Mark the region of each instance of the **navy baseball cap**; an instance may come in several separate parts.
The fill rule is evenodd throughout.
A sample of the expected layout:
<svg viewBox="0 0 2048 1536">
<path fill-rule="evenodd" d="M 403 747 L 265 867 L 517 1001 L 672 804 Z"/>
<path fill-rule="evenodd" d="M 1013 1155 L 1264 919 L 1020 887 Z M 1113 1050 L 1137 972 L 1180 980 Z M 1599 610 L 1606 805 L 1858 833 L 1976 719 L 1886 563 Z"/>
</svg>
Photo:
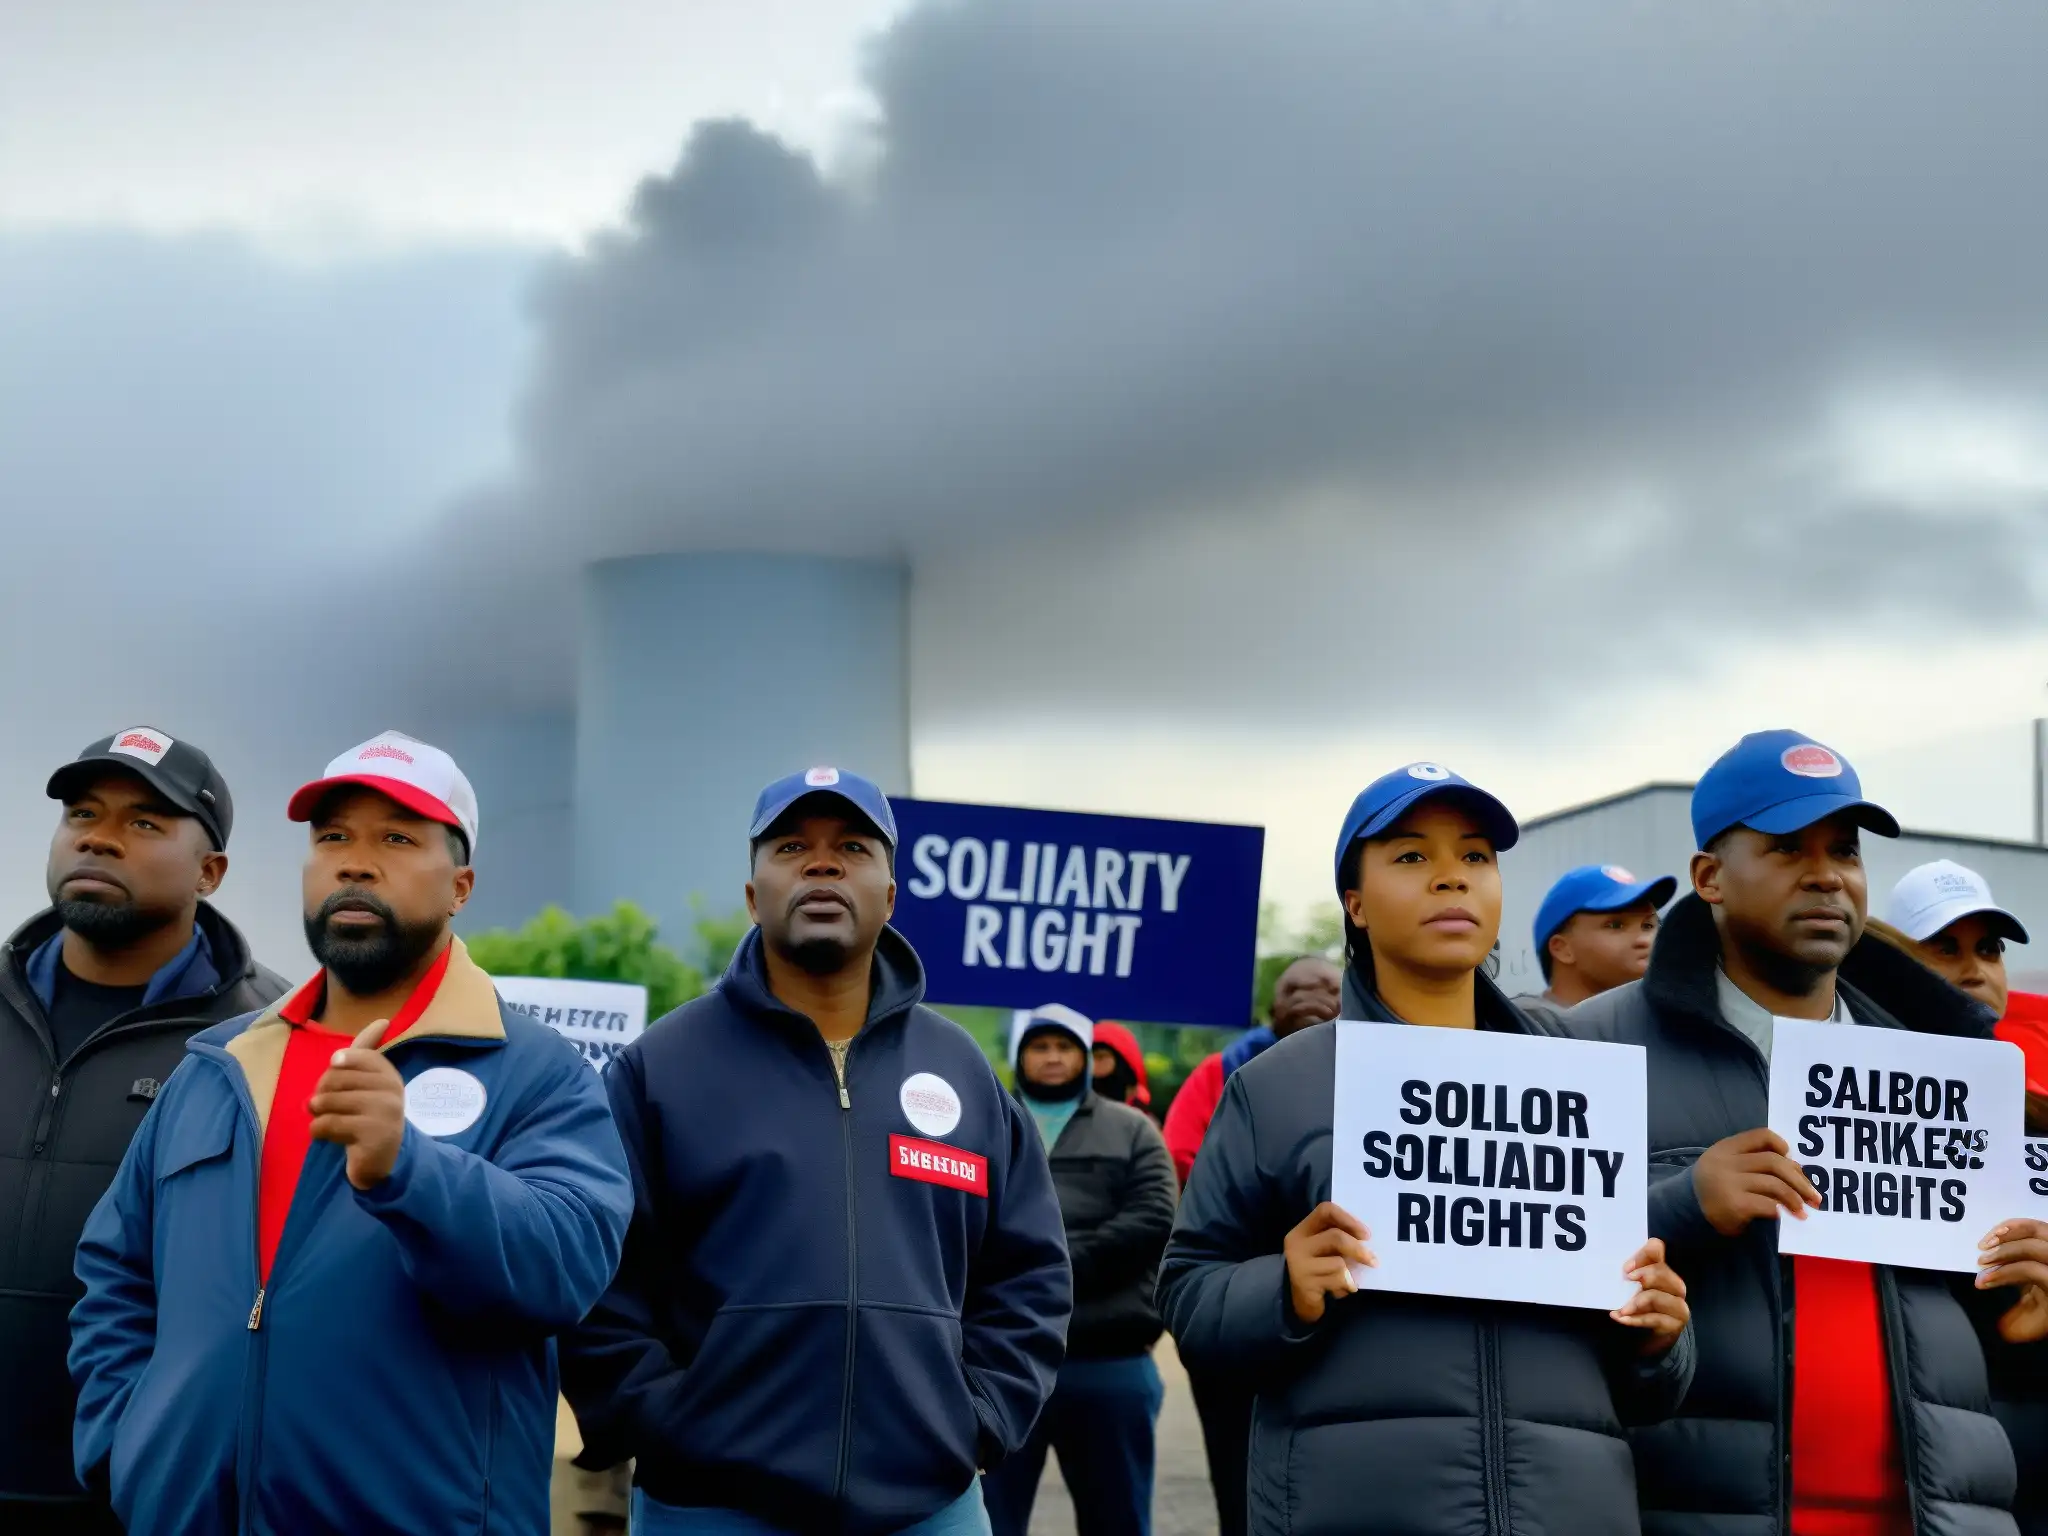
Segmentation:
<svg viewBox="0 0 2048 1536">
<path fill-rule="evenodd" d="M 1519 838 L 1519 825 L 1502 802 L 1445 767 L 1431 762 L 1416 762 L 1383 775 L 1358 794 L 1347 815 L 1335 849 L 1335 878 L 1340 898 L 1347 885 L 1346 855 L 1354 843 L 1390 829 L 1410 808 L 1433 796 L 1452 797 L 1479 822 L 1497 852 L 1511 848 Z"/>
<path fill-rule="evenodd" d="M 1892 815 L 1862 796 L 1859 778 L 1844 757 L 1800 732 L 1782 729 L 1747 734 L 1710 766 L 1694 788 L 1690 807 L 1697 846 L 1702 849 L 1728 829 L 1743 825 L 1766 834 L 1791 833 L 1843 812 L 1853 812 L 1859 825 L 1884 837 L 1898 837 L 1900 829 Z"/>
<path fill-rule="evenodd" d="M 1669 875 L 1639 882 L 1628 870 L 1615 865 L 1586 865 L 1571 869 L 1554 883 L 1540 905 L 1534 928 L 1535 948 L 1539 951 L 1571 918 L 1581 912 L 1607 913 L 1631 908 L 1646 899 L 1659 910 L 1677 893 L 1677 879 Z"/>
<path fill-rule="evenodd" d="M 757 798 L 749 833 L 750 843 L 766 834 L 798 801 L 813 795 L 837 799 L 874 828 L 893 849 L 898 843 L 897 826 L 886 795 L 871 780 L 831 767 L 819 766 L 779 779 L 765 787 Z"/>
</svg>

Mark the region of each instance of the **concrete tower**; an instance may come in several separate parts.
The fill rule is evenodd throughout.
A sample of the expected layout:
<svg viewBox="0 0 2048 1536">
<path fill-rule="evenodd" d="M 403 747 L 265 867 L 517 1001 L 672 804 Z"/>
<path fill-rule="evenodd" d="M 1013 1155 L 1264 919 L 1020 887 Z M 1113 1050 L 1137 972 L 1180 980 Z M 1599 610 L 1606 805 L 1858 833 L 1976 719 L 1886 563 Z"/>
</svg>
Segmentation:
<svg viewBox="0 0 2048 1536">
<path fill-rule="evenodd" d="M 898 564 L 826 558 L 716 554 L 651 556 L 598 563 L 583 578 L 572 801 L 574 911 L 591 915 L 627 898 L 653 914 L 672 943 L 686 934 L 694 894 L 715 911 L 740 907 L 746 875 L 746 824 L 758 789 L 777 775 L 824 763 L 868 775 L 893 795 L 910 789 L 907 682 L 907 570 Z"/>
</svg>

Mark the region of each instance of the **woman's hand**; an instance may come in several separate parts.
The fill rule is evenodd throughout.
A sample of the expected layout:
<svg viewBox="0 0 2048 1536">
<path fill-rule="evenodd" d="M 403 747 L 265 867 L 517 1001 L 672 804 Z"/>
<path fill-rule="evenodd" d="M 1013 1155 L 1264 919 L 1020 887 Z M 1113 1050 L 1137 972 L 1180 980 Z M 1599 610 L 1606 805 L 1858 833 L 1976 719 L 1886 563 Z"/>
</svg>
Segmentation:
<svg viewBox="0 0 2048 1536">
<path fill-rule="evenodd" d="M 1652 1237 L 1624 1266 L 1625 1277 L 1639 1283 L 1638 1293 L 1609 1315 L 1623 1326 L 1643 1330 L 1646 1335 L 1641 1342 L 1641 1353 L 1654 1356 L 1670 1349 L 1688 1323 L 1690 1316 L 1685 1283 L 1665 1261 L 1664 1241 Z"/>
<path fill-rule="evenodd" d="M 1377 1261 L 1365 1244 L 1370 1232 L 1362 1223 L 1331 1201 L 1320 1204 L 1285 1237 L 1283 1248 L 1292 1311 L 1303 1323 L 1317 1324 L 1325 1312 L 1326 1298 L 1348 1296 L 1359 1288 L 1351 1273 L 1351 1265 L 1376 1266 Z"/>
</svg>

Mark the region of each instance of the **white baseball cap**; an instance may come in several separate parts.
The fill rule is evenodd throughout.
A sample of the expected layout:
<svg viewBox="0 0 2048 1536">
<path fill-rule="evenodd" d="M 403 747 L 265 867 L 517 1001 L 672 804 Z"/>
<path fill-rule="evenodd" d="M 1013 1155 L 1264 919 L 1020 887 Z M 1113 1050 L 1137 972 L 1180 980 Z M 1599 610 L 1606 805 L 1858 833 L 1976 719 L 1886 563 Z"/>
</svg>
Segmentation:
<svg viewBox="0 0 2048 1536">
<path fill-rule="evenodd" d="M 1017 1010 L 1013 1012 L 1010 1043 L 1010 1059 L 1013 1070 L 1017 1065 L 1022 1043 L 1027 1033 L 1044 1028 L 1056 1028 L 1074 1036 L 1086 1053 L 1092 1050 L 1094 1023 L 1068 1006 L 1052 1003 L 1029 1010 Z"/>
<path fill-rule="evenodd" d="M 471 858 L 475 856 L 478 826 L 477 800 L 470 782 L 446 752 L 397 731 L 387 731 L 331 760 L 321 778 L 300 788 L 292 797 L 287 812 L 293 822 L 310 822 L 321 800 L 333 789 L 353 784 L 374 790 L 421 816 L 461 831 Z"/>
<path fill-rule="evenodd" d="M 1939 860 L 1913 868 L 1898 882 L 1890 896 L 1885 915 L 1888 921 L 1918 943 L 1932 937 L 1962 917 L 1980 914 L 1993 920 L 1990 926 L 2002 936 L 2025 944 L 2029 935 L 2016 917 L 1996 904 L 1987 883 L 1975 872 L 1951 860 Z"/>
</svg>

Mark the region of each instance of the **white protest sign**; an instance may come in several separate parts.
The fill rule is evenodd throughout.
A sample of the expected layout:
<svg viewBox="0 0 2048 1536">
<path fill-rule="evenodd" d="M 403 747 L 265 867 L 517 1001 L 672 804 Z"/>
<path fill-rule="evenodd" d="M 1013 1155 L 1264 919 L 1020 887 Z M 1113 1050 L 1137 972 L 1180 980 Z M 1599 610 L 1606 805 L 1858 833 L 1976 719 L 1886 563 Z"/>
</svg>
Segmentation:
<svg viewBox="0 0 2048 1536">
<path fill-rule="evenodd" d="M 1405 1025 L 1342 1021 L 1337 1031 L 1332 1199 L 1366 1224 L 1378 1267 L 1355 1271 L 1364 1288 L 1607 1309 L 1621 1305 L 1635 1290 L 1622 1267 L 1647 1238 L 1645 1055 L 1640 1047 Z"/>
<path fill-rule="evenodd" d="M 576 1046 L 593 1068 L 602 1070 L 623 1046 L 639 1036 L 646 1026 L 647 988 L 632 984 L 536 977 L 493 977 L 499 996 L 511 1007 L 556 1030 Z"/>
<path fill-rule="evenodd" d="M 2023 1057 L 2018 1047 L 2005 1042 L 1923 1034 L 1904 1030 L 1778 1018 L 1775 1022 L 1768 1119 L 1822 1197 L 1822 1208 L 1779 1223 L 1780 1253 L 1976 1273 L 1979 1241 L 2000 1219 L 2012 1215 L 2024 1109 Z"/>
</svg>

